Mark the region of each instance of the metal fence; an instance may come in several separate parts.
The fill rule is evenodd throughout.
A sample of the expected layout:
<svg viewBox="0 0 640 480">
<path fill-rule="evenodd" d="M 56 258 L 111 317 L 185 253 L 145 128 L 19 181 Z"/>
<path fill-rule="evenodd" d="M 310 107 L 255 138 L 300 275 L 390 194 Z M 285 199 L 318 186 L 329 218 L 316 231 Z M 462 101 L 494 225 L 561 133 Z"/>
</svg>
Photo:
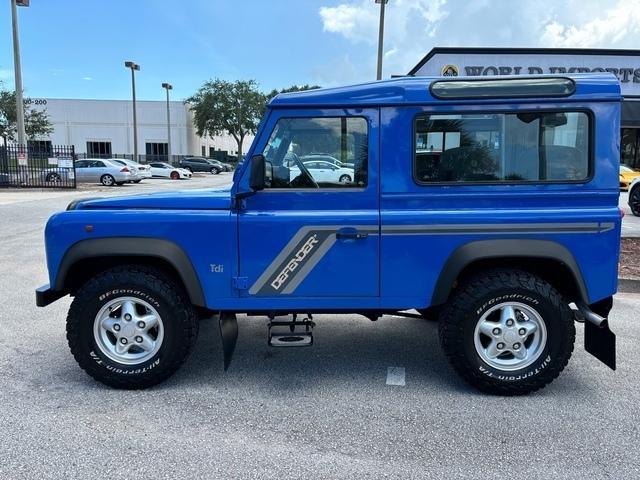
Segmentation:
<svg viewBox="0 0 640 480">
<path fill-rule="evenodd" d="M 76 181 L 74 161 L 75 155 L 73 146 L 31 145 L 8 144 L 10 145 L 0 146 L 0 187 L 49 188 L 76 188 Z"/>
</svg>

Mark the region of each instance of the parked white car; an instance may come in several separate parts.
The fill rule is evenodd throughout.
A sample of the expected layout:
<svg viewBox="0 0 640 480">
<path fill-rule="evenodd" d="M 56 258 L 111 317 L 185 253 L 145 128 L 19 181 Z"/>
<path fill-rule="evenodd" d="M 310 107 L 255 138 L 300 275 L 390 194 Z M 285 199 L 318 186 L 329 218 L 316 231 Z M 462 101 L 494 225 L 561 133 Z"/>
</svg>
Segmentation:
<svg viewBox="0 0 640 480">
<path fill-rule="evenodd" d="M 133 183 L 138 183 L 144 179 L 151 178 L 152 176 L 150 168 L 148 165 L 144 165 L 128 159 L 110 159 L 111 161 L 127 166 L 131 167 L 132 179 Z"/>
<path fill-rule="evenodd" d="M 149 164 L 150 170 L 153 177 L 157 177 L 170 178 L 174 180 L 185 179 L 189 179 L 192 177 L 192 173 L 186 169 L 173 167 L 173 166 L 167 163 L 161 162 L 154 162 Z"/>
<path fill-rule="evenodd" d="M 321 183 L 351 183 L 354 179 L 354 169 L 347 167 L 341 167 L 327 161 L 308 161 L 303 163 L 316 182 Z M 292 180 L 301 174 L 297 166 L 290 167 L 290 179 Z"/>
</svg>

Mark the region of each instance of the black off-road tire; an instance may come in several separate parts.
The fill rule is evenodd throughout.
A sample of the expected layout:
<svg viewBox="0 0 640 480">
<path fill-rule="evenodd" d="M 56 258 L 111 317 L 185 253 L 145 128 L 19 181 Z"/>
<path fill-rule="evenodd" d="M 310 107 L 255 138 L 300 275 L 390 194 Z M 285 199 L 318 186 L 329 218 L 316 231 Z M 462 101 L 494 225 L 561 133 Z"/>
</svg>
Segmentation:
<svg viewBox="0 0 640 480">
<path fill-rule="evenodd" d="M 640 216 L 640 186 L 634 186 L 629 193 L 629 201 L 628 201 L 631 211 L 634 216 Z"/>
<path fill-rule="evenodd" d="M 176 371 L 188 356 L 196 341 L 199 325 L 195 311 L 182 287 L 160 271 L 143 266 L 122 266 L 110 269 L 94 277 L 78 290 L 67 317 L 67 338 L 70 350 L 81 368 L 95 379 L 111 387 L 125 389 L 141 389 L 150 387 L 164 381 Z M 114 361 L 105 355 L 97 345 L 94 337 L 93 328 L 95 318 L 101 307 L 118 295 L 139 298 L 147 302 L 155 308 L 162 319 L 164 330 L 164 339 L 158 352 L 144 363 L 136 365 L 126 365 Z"/>
<path fill-rule="evenodd" d="M 440 343 L 451 365 L 468 383 L 484 392 L 501 395 L 522 395 L 538 390 L 553 381 L 567 365 L 573 350 L 575 338 L 575 327 L 572 313 L 567 303 L 552 285 L 529 272 L 513 269 L 496 269 L 483 272 L 464 282 L 453 294 L 440 313 L 439 328 Z M 482 360 L 474 345 L 475 327 L 482 315 L 493 306 L 509 300 L 527 305 L 539 313 L 547 329 L 547 341 L 541 354 L 533 363 L 519 370 L 509 371 L 494 368 Z"/>
</svg>

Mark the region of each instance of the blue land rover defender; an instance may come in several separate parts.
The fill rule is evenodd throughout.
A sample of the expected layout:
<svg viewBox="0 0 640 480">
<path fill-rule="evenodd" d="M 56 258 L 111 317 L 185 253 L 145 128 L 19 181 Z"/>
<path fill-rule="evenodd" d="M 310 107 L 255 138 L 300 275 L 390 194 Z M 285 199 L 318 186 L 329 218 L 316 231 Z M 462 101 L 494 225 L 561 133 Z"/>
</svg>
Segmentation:
<svg viewBox="0 0 640 480">
<path fill-rule="evenodd" d="M 585 75 L 451 79 L 407 77 L 354 86 L 277 95 L 269 104 L 246 161 L 236 171 L 231 189 L 175 192 L 76 201 L 49 219 L 46 229 L 46 250 L 50 284 L 37 289 L 37 305 L 44 306 L 69 293 L 74 298 L 66 321 L 70 351 L 87 374 L 108 385 L 121 388 L 142 388 L 157 384 L 176 371 L 194 345 L 200 317 L 218 315 L 226 369 L 237 339 L 236 313 L 268 318 L 268 342 L 274 346 L 312 345 L 313 315 L 359 313 L 373 320 L 385 314 L 418 315 L 438 321 L 441 345 L 453 368 L 470 383 L 483 391 L 507 395 L 524 394 L 545 386 L 560 374 L 572 354 L 576 321 L 585 322 L 585 349 L 610 367 L 615 369 L 615 337 L 606 323 L 616 289 L 621 216 L 618 206 L 620 88 L 612 74 Z"/>
</svg>

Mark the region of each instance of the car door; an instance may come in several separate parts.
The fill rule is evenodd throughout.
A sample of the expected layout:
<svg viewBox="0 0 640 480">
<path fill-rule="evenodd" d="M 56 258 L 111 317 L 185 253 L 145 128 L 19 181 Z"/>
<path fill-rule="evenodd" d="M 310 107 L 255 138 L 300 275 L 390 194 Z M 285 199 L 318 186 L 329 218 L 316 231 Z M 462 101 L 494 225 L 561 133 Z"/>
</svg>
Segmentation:
<svg viewBox="0 0 640 480">
<path fill-rule="evenodd" d="M 264 299 L 279 300 L 286 304 L 287 299 L 304 297 L 323 298 L 349 298 L 376 297 L 379 293 L 379 225 L 378 168 L 378 109 L 273 111 L 261 135 L 256 141 L 253 154 L 262 153 L 271 169 L 270 181 L 266 188 L 245 199 L 238 214 L 239 232 L 239 276 L 246 285 L 248 295 Z M 314 152 L 321 147 L 330 152 L 343 148 L 358 167 L 358 182 L 340 187 L 319 187 L 303 175 L 291 178 L 288 158 L 295 154 L 299 158 Z M 275 308 L 280 303 L 272 301 L 268 304 Z"/>
<path fill-rule="evenodd" d="M 106 172 L 106 168 L 104 162 L 100 160 L 95 160 L 90 162 L 88 171 L 89 173 L 89 180 L 93 182 L 98 182 L 101 176 Z"/>
<path fill-rule="evenodd" d="M 80 160 L 75 162 L 75 170 L 76 180 L 79 182 L 84 182 L 88 181 L 88 166 L 89 162 L 86 160 Z"/>
</svg>

